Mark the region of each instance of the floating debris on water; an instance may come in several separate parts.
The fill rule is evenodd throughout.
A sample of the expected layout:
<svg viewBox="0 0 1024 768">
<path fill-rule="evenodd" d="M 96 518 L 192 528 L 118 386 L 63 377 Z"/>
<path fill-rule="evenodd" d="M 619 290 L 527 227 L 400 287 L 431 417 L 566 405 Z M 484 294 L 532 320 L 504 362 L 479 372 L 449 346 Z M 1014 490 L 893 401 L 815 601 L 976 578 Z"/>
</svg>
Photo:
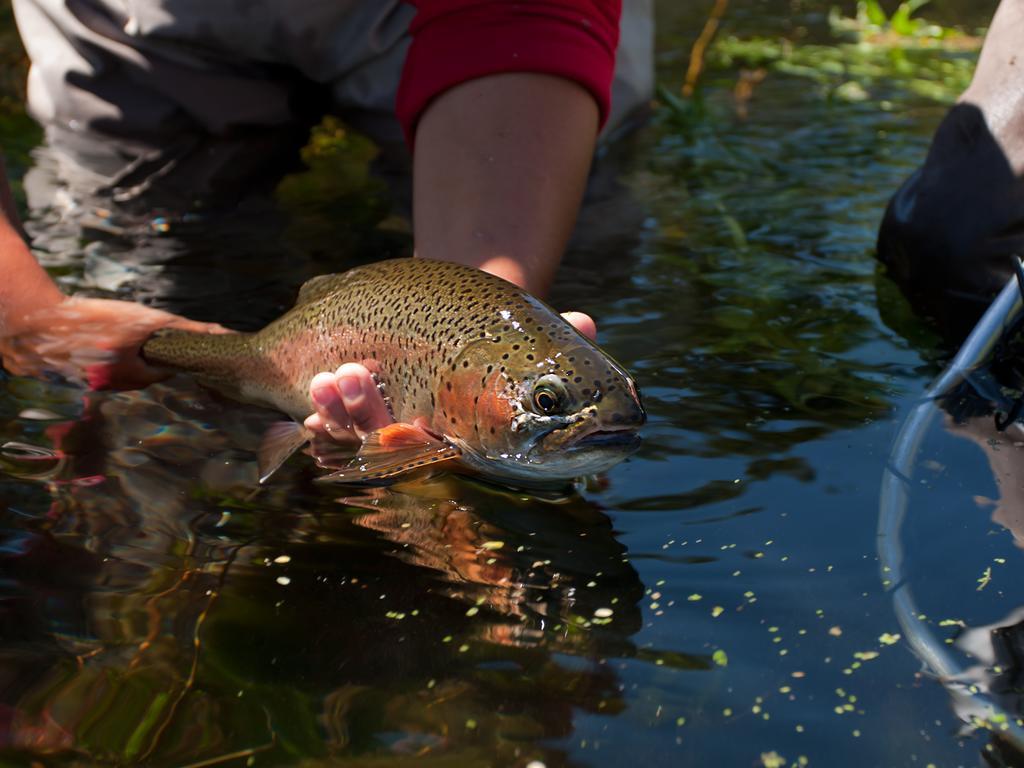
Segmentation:
<svg viewBox="0 0 1024 768">
<path fill-rule="evenodd" d="M 981 577 L 977 580 L 978 584 L 977 591 L 980 591 L 986 587 L 991 581 L 991 567 L 986 567 Z"/>
</svg>

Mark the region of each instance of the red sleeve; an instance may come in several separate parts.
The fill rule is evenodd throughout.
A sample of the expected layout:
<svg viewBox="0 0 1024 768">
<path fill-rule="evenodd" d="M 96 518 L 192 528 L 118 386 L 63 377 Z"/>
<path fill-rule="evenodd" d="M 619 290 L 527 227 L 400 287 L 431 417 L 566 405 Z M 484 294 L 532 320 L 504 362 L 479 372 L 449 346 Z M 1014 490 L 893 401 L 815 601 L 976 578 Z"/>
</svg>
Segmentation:
<svg viewBox="0 0 1024 768">
<path fill-rule="evenodd" d="M 602 125 L 608 114 L 616 48 L 618 43 L 621 0 L 407 0 L 419 9 L 409 29 L 413 39 L 406 59 L 397 97 L 396 111 L 411 147 L 417 121 L 431 100 L 453 86 L 472 79 L 503 72 L 536 72 L 561 76 L 576 81 L 591 92 L 599 106 Z"/>
</svg>

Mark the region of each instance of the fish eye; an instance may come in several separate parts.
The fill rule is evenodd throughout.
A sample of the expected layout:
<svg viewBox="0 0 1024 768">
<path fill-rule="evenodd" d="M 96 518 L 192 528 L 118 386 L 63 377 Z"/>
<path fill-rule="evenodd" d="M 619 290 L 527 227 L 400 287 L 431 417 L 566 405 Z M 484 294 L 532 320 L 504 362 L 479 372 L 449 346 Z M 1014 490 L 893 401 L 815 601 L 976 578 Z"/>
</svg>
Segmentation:
<svg viewBox="0 0 1024 768">
<path fill-rule="evenodd" d="M 540 383 L 534 388 L 533 395 L 533 402 L 538 411 L 546 415 L 550 415 L 559 412 L 562 408 L 562 398 L 560 394 L 554 387 L 547 383 Z"/>
</svg>

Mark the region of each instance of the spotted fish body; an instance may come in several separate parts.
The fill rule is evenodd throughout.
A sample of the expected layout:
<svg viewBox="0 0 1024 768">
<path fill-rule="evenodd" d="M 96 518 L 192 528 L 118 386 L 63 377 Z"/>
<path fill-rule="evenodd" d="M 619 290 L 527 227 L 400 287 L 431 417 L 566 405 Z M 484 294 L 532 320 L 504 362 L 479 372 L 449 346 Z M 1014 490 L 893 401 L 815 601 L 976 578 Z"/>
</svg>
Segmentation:
<svg viewBox="0 0 1024 768">
<path fill-rule="evenodd" d="M 315 410 L 309 396 L 309 384 L 316 373 L 337 368 L 343 362 L 360 362 L 375 373 L 397 422 L 428 424 L 427 432 L 458 452 L 460 462 L 488 475 L 511 480 L 567 479 L 603 469 L 621 459 L 636 446 L 636 431 L 645 417 L 634 382 L 623 369 L 543 302 L 500 278 L 466 266 L 422 259 L 395 259 L 316 278 L 302 286 L 295 308 L 254 334 L 211 335 L 171 331 L 147 341 L 142 352 L 148 361 L 192 372 L 203 383 L 230 396 L 281 410 L 299 421 Z M 426 461 L 419 454 L 411 456 L 408 469 Z"/>
</svg>

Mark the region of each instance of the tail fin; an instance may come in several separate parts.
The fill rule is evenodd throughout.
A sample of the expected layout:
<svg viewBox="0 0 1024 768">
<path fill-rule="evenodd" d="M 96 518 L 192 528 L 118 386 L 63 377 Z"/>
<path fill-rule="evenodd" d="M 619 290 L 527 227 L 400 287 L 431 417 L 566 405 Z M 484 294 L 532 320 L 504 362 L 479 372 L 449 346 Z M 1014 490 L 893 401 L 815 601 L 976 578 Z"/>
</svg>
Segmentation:
<svg viewBox="0 0 1024 768">
<path fill-rule="evenodd" d="M 214 334 L 166 329 L 158 332 L 142 345 L 141 355 L 150 364 L 199 373 L 212 373 L 233 368 L 239 357 L 248 353 L 250 334 Z"/>
</svg>

